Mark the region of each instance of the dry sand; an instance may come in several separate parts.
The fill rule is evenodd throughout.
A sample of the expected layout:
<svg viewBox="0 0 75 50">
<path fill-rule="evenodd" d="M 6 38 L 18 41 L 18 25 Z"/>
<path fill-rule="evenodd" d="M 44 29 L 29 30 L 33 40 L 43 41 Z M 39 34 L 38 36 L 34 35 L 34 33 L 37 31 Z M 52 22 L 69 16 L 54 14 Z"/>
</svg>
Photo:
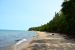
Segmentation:
<svg viewBox="0 0 75 50">
<path fill-rule="evenodd" d="M 27 48 L 23 49 L 26 50 L 75 50 L 75 43 L 72 43 L 71 40 L 68 40 L 63 37 L 64 36 L 57 33 L 52 33 L 42 32 L 36 31 L 37 34 L 32 40 L 29 44 Z"/>
<path fill-rule="evenodd" d="M 73 43 L 69 40 L 65 39 L 62 35 L 55 33 L 49 33 L 45 32 L 35 31 L 36 32 L 36 36 L 33 37 L 31 41 L 26 41 L 28 42 L 25 41 L 19 44 L 20 45 L 12 45 L 15 46 L 14 49 L 12 48 L 14 47 L 12 47 L 7 50 L 71 50 L 75 50 L 75 43 Z"/>
</svg>

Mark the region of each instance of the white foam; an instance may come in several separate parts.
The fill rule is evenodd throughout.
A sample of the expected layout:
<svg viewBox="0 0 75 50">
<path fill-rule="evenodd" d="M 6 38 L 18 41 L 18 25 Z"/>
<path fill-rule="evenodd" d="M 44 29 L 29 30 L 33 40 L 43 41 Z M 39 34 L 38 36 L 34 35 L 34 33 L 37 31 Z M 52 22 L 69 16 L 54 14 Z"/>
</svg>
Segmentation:
<svg viewBox="0 0 75 50">
<path fill-rule="evenodd" d="M 21 44 L 23 42 L 27 41 L 27 39 L 23 39 L 19 41 L 15 44 L 17 45 Z"/>
</svg>

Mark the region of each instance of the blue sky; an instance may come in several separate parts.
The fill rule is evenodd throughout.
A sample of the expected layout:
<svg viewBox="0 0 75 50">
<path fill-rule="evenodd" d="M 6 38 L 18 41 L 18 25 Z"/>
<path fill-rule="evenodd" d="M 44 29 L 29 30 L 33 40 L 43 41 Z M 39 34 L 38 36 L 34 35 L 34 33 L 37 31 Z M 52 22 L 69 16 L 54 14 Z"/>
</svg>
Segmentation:
<svg viewBox="0 0 75 50">
<path fill-rule="evenodd" d="M 16 30 L 27 30 L 28 28 L 42 25 L 50 21 L 54 16 L 55 12 L 59 12 L 60 8 L 61 10 L 61 5 L 63 1 L 61 0 L 0 0 L 0 29 Z"/>
</svg>

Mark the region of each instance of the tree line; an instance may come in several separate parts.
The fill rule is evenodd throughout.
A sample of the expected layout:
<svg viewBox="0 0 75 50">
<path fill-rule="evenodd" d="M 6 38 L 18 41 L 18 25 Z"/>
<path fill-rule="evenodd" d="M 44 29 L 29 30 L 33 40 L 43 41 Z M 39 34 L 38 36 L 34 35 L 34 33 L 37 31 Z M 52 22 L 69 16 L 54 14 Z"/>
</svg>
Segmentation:
<svg viewBox="0 0 75 50">
<path fill-rule="evenodd" d="M 70 0 L 62 3 L 62 8 L 59 13 L 55 13 L 55 17 L 50 21 L 46 24 L 42 25 L 43 26 L 33 27 L 29 28 L 30 32 L 32 30 L 41 31 L 52 32 L 61 33 L 65 34 L 70 35 L 73 37 L 75 37 L 75 0 Z"/>
</svg>

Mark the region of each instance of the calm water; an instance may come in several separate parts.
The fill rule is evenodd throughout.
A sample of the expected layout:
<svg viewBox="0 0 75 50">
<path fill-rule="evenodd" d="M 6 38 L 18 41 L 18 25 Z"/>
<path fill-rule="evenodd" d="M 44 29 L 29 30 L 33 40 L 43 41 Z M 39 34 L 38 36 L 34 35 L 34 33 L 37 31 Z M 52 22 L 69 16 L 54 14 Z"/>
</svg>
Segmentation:
<svg viewBox="0 0 75 50">
<path fill-rule="evenodd" d="M 25 39 L 29 39 L 33 37 L 34 35 L 35 37 L 35 32 L 24 31 L 16 30 L 0 30 L 0 48 L 3 47 L 10 45 L 17 42 L 19 40 Z"/>
</svg>

